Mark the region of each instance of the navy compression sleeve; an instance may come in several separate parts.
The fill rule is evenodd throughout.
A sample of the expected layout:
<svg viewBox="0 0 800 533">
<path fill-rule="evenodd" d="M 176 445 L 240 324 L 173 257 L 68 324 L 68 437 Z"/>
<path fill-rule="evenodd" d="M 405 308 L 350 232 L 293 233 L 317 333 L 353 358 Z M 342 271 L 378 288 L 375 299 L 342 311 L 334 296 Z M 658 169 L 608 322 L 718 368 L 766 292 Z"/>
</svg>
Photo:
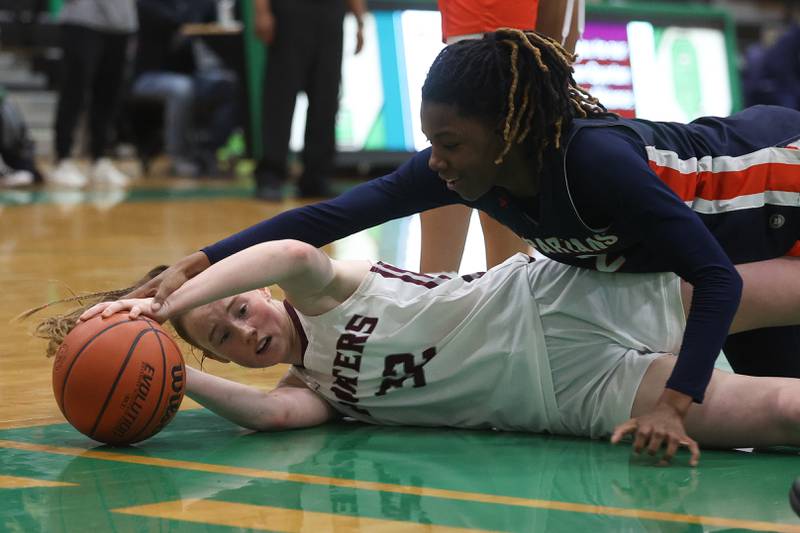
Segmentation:
<svg viewBox="0 0 800 533">
<path fill-rule="evenodd" d="M 363 183 L 334 199 L 290 210 L 259 223 L 203 249 L 212 263 L 258 243 L 281 239 L 296 239 L 319 247 L 362 230 L 393 219 L 419 212 L 435 207 L 459 202 L 460 198 L 446 187 L 437 174 L 428 168 L 429 149 L 418 153 L 395 171 L 385 176 Z"/>
<path fill-rule="evenodd" d="M 645 246 L 652 256 L 652 271 L 674 272 L 694 286 L 692 302 L 677 363 L 667 383 L 667 387 L 689 395 L 697 402 L 701 402 L 717 357 L 727 336 L 741 297 L 741 278 L 719 243 L 698 216 L 665 184 L 649 169 L 643 144 L 615 128 L 585 128 L 576 135 L 569 146 L 568 167 L 570 190 L 578 210 L 585 219 L 597 221 L 599 226 L 613 224 L 615 233 L 630 236 Z"/>
</svg>

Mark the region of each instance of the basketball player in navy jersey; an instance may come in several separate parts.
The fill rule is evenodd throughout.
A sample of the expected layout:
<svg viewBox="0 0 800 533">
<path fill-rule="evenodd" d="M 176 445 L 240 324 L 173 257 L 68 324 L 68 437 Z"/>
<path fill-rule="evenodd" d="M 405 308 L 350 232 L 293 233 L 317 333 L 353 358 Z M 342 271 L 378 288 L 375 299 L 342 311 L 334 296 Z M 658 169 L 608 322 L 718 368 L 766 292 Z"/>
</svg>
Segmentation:
<svg viewBox="0 0 800 533">
<path fill-rule="evenodd" d="M 155 295 L 157 304 L 186 280 L 221 259 L 258 242 L 290 237 L 319 246 L 385 221 L 443 205 L 461 203 L 485 211 L 535 246 L 543 254 L 561 262 L 603 272 L 673 272 L 694 286 L 694 297 L 676 364 L 658 400 L 624 427 L 650 449 L 688 441 L 683 425 L 693 403 L 701 404 L 717 357 L 725 341 L 740 299 L 742 282 L 733 265 L 800 253 L 797 243 L 800 238 L 800 112 L 776 107 L 755 107 L 727 118 L 703 118 L 686 125 L 622 119 L 607 113 L 601 104 L 573 81 L 571 66 L 575 58 L 554 41 L 532 32 L 500 30 L 483 38 L 446 46 L 433 63 L 423 87 L 422 126 L 432 145 L 391 174 L 364 184 L 332 200 L 296 209 L 269 219 L 187 257 L 132 295 Z M 734 371 L 800 377 L 799 343 L 794 340 L 795 328 L 772 333 L 783 345 L 758 342 L 756 351 L 739 353 L 731 342 L 725 349 Z"/>
<path fill-rule="evenodd" d="M 183 337 L 213 359 L 258 368 L 286 362 L 293 365 L 277 389 L 269 394 L 190 369 L 187 380 L 188 394 L 214 411 L 246 427 L 269 430 L 316 425 L 341 414 L 372 424 L 489 428 L 601 437 L 622 435 L 625 420 L 653 407 L 676 359 L 692 289 L 673 274 L 605 274 L 519 254 L 487 272 L 451 278 L 409 272 L 380 262 L 332 260 L 317 248 L 299 241 L 283 240 L 256 245 L 216 263 L 172 293 L 156 313 L 150 299 L 126 299 L 95 305 L 81 315 L 81 320 L 126 311 L 134 318 L 143 312 L 160 322 L 169 319 Z M 680 443 L 692 451 L 691 464 L 697 464 L 699 445 L 730 447 L 800 443 L 800 379 L 754 378 L 715 371 L 704 404 L 691 410 L 687 418 L 688 440 L 668 446 L 662 459 L 669 462 Z M 741 266 L 746 295 L 733 323 L 734 330 L 800 321 L 800 279 L 787 266 L 798 259 L 784 258 Z M 273 300 L 264 287 L 278 283 L 288 300 Z M 636 452 L 646 449 L 642 442 L 635 442 Z"/>
</svg>

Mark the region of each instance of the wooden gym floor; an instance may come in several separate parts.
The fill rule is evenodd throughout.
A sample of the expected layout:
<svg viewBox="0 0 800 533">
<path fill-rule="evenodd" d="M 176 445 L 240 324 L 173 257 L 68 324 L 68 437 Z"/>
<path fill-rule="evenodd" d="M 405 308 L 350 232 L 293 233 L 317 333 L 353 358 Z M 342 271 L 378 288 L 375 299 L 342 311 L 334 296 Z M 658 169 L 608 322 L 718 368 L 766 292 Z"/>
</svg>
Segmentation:
<svg viewBox="0 0 800 533">
<path fill-rule="evenodd" d="M 800 531 L 800 521 L 788 506 L 787 490 L 800 469 L 796 450 L 774 450 L 769 452 L 705 451 L 699 468 L 689 468 L 684 454 L 670 468 L 658 468 L 645 459 L 632 457 L 627 446 L 611 446 L 607 442 L 523 434 L 408 428 L 381 428 L 346 422 L 286 433 L 258 434 L 236 427 L 186 399 L 178 416 L 163 432 L 133 448 L 102 447 L 66 425 L 51 394 L 50 363 L 43 355 L 44 343 L 28 335 L 35 322 L 9 323 L 23 310 L 70 294 L 126 286 L 156 264 L 171 261 L 297 203 L 271 204 L 250 200 L 247 182 L 147 182 L 127 192 L 38 190 L 0 191 L 0 284 L 5 301 L 0 311 L 3 333 L 0 337 L 0 531 L 269 531 L 611 531 Z M 350 248 L 401 263 L 408 226 L 401 222 L 386 225 L 329 248 L 334 256 L 352 255 Z M 266 388 L 272 387 L 283 369 L 253 371 L 207 362 L 205 370 Z"/>
</svg>

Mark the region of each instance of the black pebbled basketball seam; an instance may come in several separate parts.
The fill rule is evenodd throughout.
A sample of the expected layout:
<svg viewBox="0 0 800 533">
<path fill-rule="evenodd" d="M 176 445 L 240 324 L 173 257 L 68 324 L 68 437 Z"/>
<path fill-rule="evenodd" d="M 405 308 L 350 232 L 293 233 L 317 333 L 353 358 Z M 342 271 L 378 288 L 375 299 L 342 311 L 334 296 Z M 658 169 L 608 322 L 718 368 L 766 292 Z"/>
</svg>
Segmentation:
<svg viewBox="0 0 800 533">
<path fill-rule="evenodd" d="M 97 333 L 85 342 L 83 346 L 81 347 L 73 358 L 64 376 L 61 389 L 61 396 L 60 401 L 61 405 L 64 405 L 64 409 L 66 412 L 66 406 L 64 402 L 66 387 L 71 371 L 79 358 L 84 351 L 95 339 L 103 334 L 107 331 L 116 327 L 126 324 L 126 322 L 117 322 L 105 328 Z"/>
</svg>

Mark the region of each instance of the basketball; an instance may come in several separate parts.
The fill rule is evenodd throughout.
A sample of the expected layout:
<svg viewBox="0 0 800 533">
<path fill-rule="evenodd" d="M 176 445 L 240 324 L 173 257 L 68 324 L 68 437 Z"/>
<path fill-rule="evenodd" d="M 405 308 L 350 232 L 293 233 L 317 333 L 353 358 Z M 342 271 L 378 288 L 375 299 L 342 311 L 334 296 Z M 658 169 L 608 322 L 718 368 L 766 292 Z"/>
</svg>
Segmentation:
<svg viewBox="0 0 800 533">
<path fill-rule="evenodd" d="M 185 371 L 184 362 L 179 349 L 171 337 L 153 320 L 142 316 L 132 321 L 124 311 L 103 320 L 98 316 L 77 325 L 66 337 L 56 353 L 53 369 L 53 391 L 59 407 L 69 423 L 85 435 L 100 442 L 116 445 L 131 444 L 149 438 L 165 427 L 174 417 L 183 398 L 185 386 Z"/>
</svg>

